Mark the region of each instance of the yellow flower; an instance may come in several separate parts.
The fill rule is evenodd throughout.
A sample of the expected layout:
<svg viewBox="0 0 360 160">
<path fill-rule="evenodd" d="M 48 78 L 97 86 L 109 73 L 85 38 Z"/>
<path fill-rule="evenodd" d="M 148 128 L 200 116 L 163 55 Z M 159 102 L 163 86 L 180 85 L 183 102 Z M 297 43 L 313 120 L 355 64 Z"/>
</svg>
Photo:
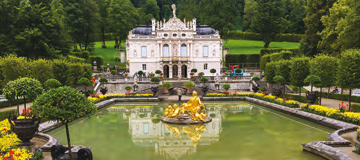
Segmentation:
<svg viewBox="0 0 360 160">
<path fill-rule="evenodd" d="M 264 95 L 265 94 L 259 93 L 255 93 L 254 96 L 263 97 Z"/>
<path fill-rule="evenodd" d="M 275 96 L 267 95 L 263 97 L 267 99 L 273 100 L 277 97 Z"/>
<path fill-rule="evenodd" d="M 287 104 L 295 104 L 293 105 L 298 104 L 299 104 L 299 102 L 294 100 L 288 100 L 284 102 Z"/>
<path fill-rule="evenodd" d="M 284 99 L 280 98 L 278 98 L 274 101 L 277 101 L 279 103 L 283 103 L 284 101 Z"/>
</svg>

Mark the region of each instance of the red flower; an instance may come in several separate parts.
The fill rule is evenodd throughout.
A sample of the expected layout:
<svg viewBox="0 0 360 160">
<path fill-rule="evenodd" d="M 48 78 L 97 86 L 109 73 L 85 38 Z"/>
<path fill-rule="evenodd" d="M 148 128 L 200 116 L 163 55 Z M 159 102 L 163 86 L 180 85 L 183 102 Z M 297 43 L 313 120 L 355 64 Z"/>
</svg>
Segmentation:
<svg viewBox="0 0 360 160">
<path fill-rule="evenodd" d="M 341 104 L 339 104 L 339 107 L 341 107 Z"/>
<path fill-rule="evenodd" d="M 14 153 L 14 152 L 15 151 L 11 150 L 9 152 L 11 157 Z"/>
<path fill-rule="evenodd" d="M 16 156 L 18 157 L 22 155 L 20 154 L 19 152 Z"/>
<path fill-rule="evenodd" d="M 8 160 L 8 157 L 3 157 L 3 160 Z"/>
<path fill-rule="evenodd" d="M 345 101 L 342 101 L 342 105 L 344 102 Z"/>
<path fill-rule="evenodd" d="M 22 109 L 22 114 L 25 114 L 25 109 Z"/>
<path fill-rule="evenodd" d="M 343 108 L 346 109 L 348 108 L 344 106 Z"/>
<path fill-rule="evenodd" d="M 350 108 L 350 110 L 353 110 L 353 108 Z"/>
<path fill-rule="evenodd" d="M 7 131 L 7 129 L 5 128 L 3 128 L 3 131 Z"/>
<path fill-rule="evenodd" d="M 346 104 L 347 107 L 350 105 Z"/>
</svg>

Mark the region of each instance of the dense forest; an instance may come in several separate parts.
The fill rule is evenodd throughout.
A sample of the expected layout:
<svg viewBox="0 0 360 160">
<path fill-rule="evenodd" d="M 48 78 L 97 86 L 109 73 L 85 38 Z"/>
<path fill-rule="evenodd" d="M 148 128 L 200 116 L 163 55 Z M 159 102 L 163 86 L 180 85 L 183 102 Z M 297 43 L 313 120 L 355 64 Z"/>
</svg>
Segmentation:
<svg viewBox="0 0 360 160">
<path fill-rule="evenodd" d="M 188 19 L 197 18 L 198 24 L 207 24 L 219 31 L 224 40 L 229 33 L 236 32 L 255 32 L 261 35 L 266 47 L 274 38 L 276 34 L 287 33 L 304 34 L 301 43 L 301 50 L 307 55 L 315 55 L 322 52 L 335 55 L 340 51 L 350 48 L 359 48 L 359 1 L 353 0 L 226 0 L 47 0 L 0 0 L 0 54 L 5 55 L 11 53 L 15 53 L 20 56 L 24 56 L 32 59 L 45 58 L 51 59 L 69 55 L 73 51 L 91 50 L 93 41 L 105 41 L 111 39 L 115 40 L 115 46 L 119 47 L 131 29 L 139 25 L 150 23 L 151 18 L 161 19 L 168 19 L 172 17 L 171 3 L 177 5 L 177 17 L 181 19 Z M 106 47 L 104 42 L 102 47 Z"/>
</svg>

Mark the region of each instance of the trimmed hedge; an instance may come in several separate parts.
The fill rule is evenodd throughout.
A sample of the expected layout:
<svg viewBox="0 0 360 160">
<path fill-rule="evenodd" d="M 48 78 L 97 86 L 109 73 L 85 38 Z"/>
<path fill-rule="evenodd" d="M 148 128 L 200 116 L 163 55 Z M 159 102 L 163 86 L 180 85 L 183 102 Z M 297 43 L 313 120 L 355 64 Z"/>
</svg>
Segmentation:
<svg viewBox="0 0 360 160">
<path fill-rule="evenodd" d="M 241 32 L 231 31 L 233 32 L 228 32 L 226 36 L 229 39 L 236 39 L 253 40 L 261 41 L 263 40 L 263 36 L 260 35 L 262 34 L 251 32 Z M 301 34 L 277 34 L 275 37 L 274 42 L 284 42 L 282 41 L 291 42 L 300 42 L 301 39 L 303 35 Z"/>
<path fill-rule="evenodd" d="M 228 63 L 259 63 L 260 61 L 260 55 L 258 54 L 227 54 L 225 58 L 227 64 Z"/>
<path fill-rule="evenodd" d="M 349 95 L 347 94 L 338 94 L 332 93 L 322 92 L 322 97 L 325 98 L 340 100 L 344 101 L 348 101 L 348 99 Z M 356 102 L 360 103 L 360 96 L 351 96 L 351 102 Z"/>
<path fill-rule="evenodd" d="M 92 66 L 93 64 L 93 62 L 96 61 L 97 68 L 99 71 L 104 62 L 103 59 L 103 57 L 99 56 L 90 56 L 89 59 L 90 57 L 90 62 Z"/>
<path fill-rule="evenodd" d="M 10 109 L 12 110 L 8 110 L 0 112 L 0 121 L 1 121 L 8 118 L 9 115 L 16 114 L 17 110 L 15 109 Z"/>
<path fill-rule="evenodd" d="M 351 106 L 352 110 L 350 111 L 355 112 L 360 112 L 360 105 L 358 104 L 351 104 Z"/>
<path fill-rule="evenodd" d="M 0 104 L 0 108 L 2 108 L 18 105 L 18 104 L 20 105 L 24 103 L 24 100 L 22 99 L 17 100 L 19 101 L 14 100 L 10 102 L 11 101 L 1 101 Z M 26 103 L 33 102 L 29 99 L 26 99 Z"/>
<path fill-rule="evenodd" d="M 300 49 L 278 49 L 264 48 L 265 49 L 261 49 L 260 53 L 260 57 L 261 57 L 266 54 L 277 53 L 285 51 L 289 51 L 293 52 L 293 56 L 300 55 L 301 55 Z"/>
<path fill-rule="evenodd" d="M 300 102 L 304 103 L 308 103 L 307 98 L 306 100 L 306 96 L 302 96 L 290 94 L 285 94 L 287 93 L 283 94 L 282 93 L 281 97 L 284 96 L 284 98 L 289 99 L 287 98 L 292 97 L 291 100 L 299 101 Z M 316 104 L 318 104 L 319 100 L 319 98 L 318 98 L 315 103 Z"/>
</svg>

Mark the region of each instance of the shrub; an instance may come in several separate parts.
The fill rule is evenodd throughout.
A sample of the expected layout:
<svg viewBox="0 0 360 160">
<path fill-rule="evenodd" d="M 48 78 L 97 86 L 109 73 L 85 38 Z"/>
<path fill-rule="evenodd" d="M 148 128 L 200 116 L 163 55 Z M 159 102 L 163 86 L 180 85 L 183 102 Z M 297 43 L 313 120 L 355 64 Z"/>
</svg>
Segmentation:
<svg viewBox="0 0 360 160">
<path fill-rule="evenodd" d="M 265 48 L 260 51 L 260 55 L 261 57 L 268 54 L 281 52 L 284 51 L 289 51 L 293 53 L 293 56 L 300 56 L 301 54 L 300 50 L 298 49 L 277 49 Z"/>
<path fill-rule="evenodd" d="M 94 82 L 89 79 L 85 78 L 82 78 L 77 82 L 78 86 L 85 86 L 85 92 L 87 90 L 87 86 L 91 86 L 93 83 Z"/>
<path fill-rule="evenodd" d="M 284 85 L 286 84 L 286 81 L 284 77 L 277 75 L 279 76 L 275 76 L 274 78 L 274 82 L 277 84 Z"/>
<path fill-rule="evenodd" d="M 101 68 L 101 67 L 104 63 L 103 57 L 99 56 L 91 56 L 90 58 L 90 62 L 92 65 L 95 60 L 96 64 L 96 65 L 99 71 Z"/>
<path fill-rule="evenodd" d="M 251 79 L 254 81 L 259 81 L 261 79 L 257 76 L 255 76 Z"/>
<path fill-rule="evenodd" d="M 111 70 L 111 74 L 114 75 L 118 74 L 117 73 L 117 71 L 115 70 Z"/>
<path fill-rule="evenodd" d="M 350 110 L 350 111 L 355 112 L 360 112 L 360 105 L 358 104 L 352 104 Z"/>
<path fill-rule="evenodd" d="M 30 72 L 31 70 L 30 75 L 33 79 L 34 78 L 39 81 L 43 84 L 49 79 L 54 78 L 53 71 L 53 67 L 51 61 L 46 60 L 42 59 L 37 59 L 39 60 L 33 61 L 30 64 L 29 62 Z"/>
<path fill-rule="evenodd" d="M 172 83 L 170 82 L 163 82 L 161 86 L 165 88 L 165 89 L 169 89 L 172 85 Z"/>
<path fill-rule="evenodd" d="M 151 82 L 155 83 L 159 83 L 160 81 L 161 80 L 157 77 L 152 77 L 151 80 Z"/>
<path fill-rule="evenodd" d="M 102 83 L 107 83 L 108 82 L 107 78 L 101 77 L 103 78 L 100 78 L 99 82 Z"/>
<path fill-rule="evenodd" d="M 241 68 L 237 68 L 235 71 L 235 73 L 241 73 L 242 71 L 242 69 Z"/>
<path fill-rule="evenodd" d="M 2 59 L 2 69 L 1 67 L 3 78 L 4 76 L 4 80 L 3 84 L 6 84 L 7 82 L 15 80 L 21 77 L 26 77 L 29 73 L 28 74 L 29 70 L 28 67 L 29 67 L 27 59 L 24 57 L 18 57 L 15 55 L 12 54 L 7 56 Z"/>
<path fill-rule="evenodd" d="M 141 70 L 137 72 L 137 74 L 142 75 L 145 73 Z"/>
<path fill-rule="evenodd" d="M 270 61 L 274 62 L 277 61 L 282 60 L 282 56 L 281 53 L 274 53 L 270 54 Z"/>
<path fill-rule="evenodd" d="M 0 121 L 4 121 L 3 120 L 8 118 L 9 115 L 14 115 L 18 112 L 17 111 L 16 109 L 9 109 L 11 110 L 1 111 L 0 114 Z"/>
<path fill-rule="evenodd" d="M 158 74 L 162 73 L 162 71 L 160 70 L 156 70 L 155 73 Z"/>
<path fill-rule="evenodd" d="M 196 73 L 198 71 L 196 70 L 198 69 L 194 68 L 190 70 L 192 71 L 190 72 Z"/>
<path fill-rule="evenodd" d="M 238 64 L 241 63 L 259 63 L 260 59 L 260 55 L 258 54 L 227 54 L 225 58 L 226 63 L 234 63 Z"/>
<path fill-rule="evenodd" d="M 305 81 L 304 83 L 305 78 L 309 75 L 310 71 L 309 66 L 309 62 L 310 58 L 306 57 L 301 57 L 299 58 L 292 58 L 290 68 L 291 68 L 290 77 L 290 84 L 291 84 L 297 87 L 302 87 L 306 85 Z M 301 92 L 298 93 L 301 94 Z"/>
<path fill-rule="evenodd" d="M 229 88 L 230 90 L 230 84 L 224 84 L 222 87 L 227 91 Z"/>
<path fill-rule="evenodd" d="M 259 88 L 260 91 L 265 92 L 267 91 L 267 87 L 265 87 L 263 86 Z"/>
<path fill-rule="evenodd" d="M 201 78 L 204 74 L 203 72 L 199 72 L 198 74 Z"/>
<path fill-rule="evenodd" d="M 68 85 L 67 82 L 68 77 L 70 77 L 70 64 L 63 60 L 54 60 L 53 63 L 53 72 L 54 78 L 58 80 L 61 84 L 66 85 Z"/>
<path fill-rule="evenodd" d="M 266 68 L 266 64 L 270 62 L 270 55 L 265 55 L 261 57 L 260 60 L 260 68 L 261 70 L 265 70 Z"/>
<path fill-rule="evenodd" d="M 306 77 L 304 81 L 304 83 L 310 84 L 311 86 L 311 93 L 313 90 L 313 86 L 317 86 L 321 81 L 320 77 L 319 77 L 315 75 L 310 75 Z"/>
<path fill-rule="evenodd" d="M 275 83 L 273 79 L 276 75 L 275 73 L 276 71 L 276 62 L 271 62 L 266 64 L 265 74 L 265 78 L 266 82 L 270 83 L 271 84 Z"/>
<path fill-rule="evenodd" d="M 216 69 L 212 68 L 210 71 L 210 73 L 216 73 Z"/>
<path fill-rule="evenodd" d="M 88 60 L 90 55 L 90 52 L 88 51 L 84 51 L 80 54 L 80 58 L 82 58 L 86 60 Z"/>
<path fill-rule="evenodd" d="M 62 85 L 58 80 L 54 79 L 48 79 L 44 84 L 46 90 L 50 90 L 51 89 L 60 87 Z"/>
</svg>

